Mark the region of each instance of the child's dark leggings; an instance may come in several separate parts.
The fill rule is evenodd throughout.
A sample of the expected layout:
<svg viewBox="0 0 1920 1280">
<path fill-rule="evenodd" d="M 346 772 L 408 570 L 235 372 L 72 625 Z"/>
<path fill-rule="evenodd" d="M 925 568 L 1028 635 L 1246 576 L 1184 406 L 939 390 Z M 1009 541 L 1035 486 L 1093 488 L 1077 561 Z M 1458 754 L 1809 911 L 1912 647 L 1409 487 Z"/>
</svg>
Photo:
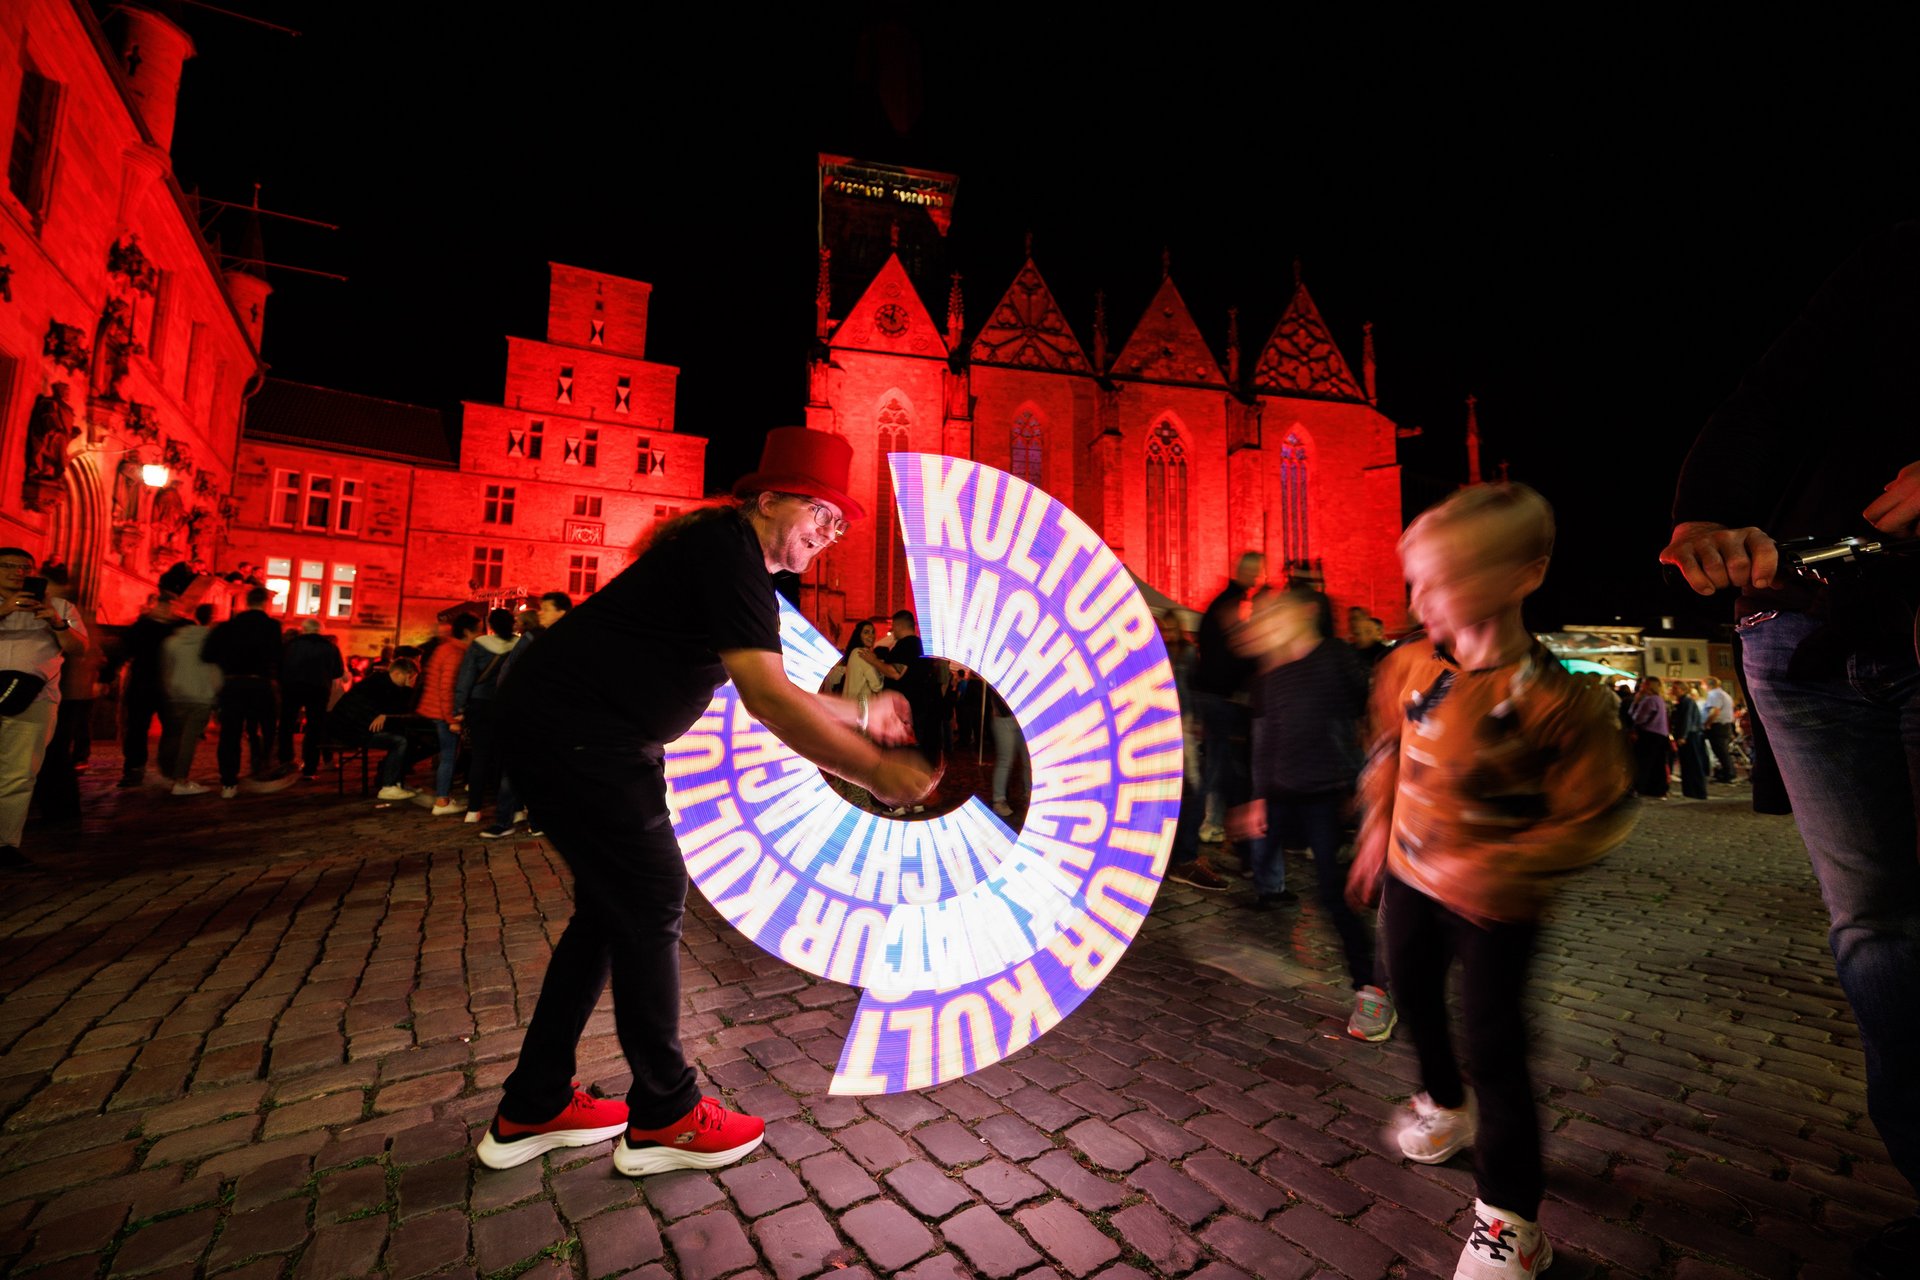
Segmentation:
<svg viewBox="0 0 1920 1280">
<path fill-rule="evenodd" d="M 1520 1000 L 1537 937 L 1537 924 L 1500 923 L 1482 928 L 1389 874 L 1386 878 L 1380 924 L 1393 999 L 1402 1024 L 1413 1037 L 1425 1090 L 1436 1105 L 1456 1109 L 1466 1100 L 1461 1073 L 1450 1039 L 1445 998 L 1447 973 L 1457 957 L 1461 970 L 1461 998 L 1468 1053 L 1479 1114 L 1475 1161 L 1478 1196 L 1487 1204 L 1535 1220 L 1544 1188 L 1538 1126 L 1526 1060 L 1526 1032 Z"/>
</svg>

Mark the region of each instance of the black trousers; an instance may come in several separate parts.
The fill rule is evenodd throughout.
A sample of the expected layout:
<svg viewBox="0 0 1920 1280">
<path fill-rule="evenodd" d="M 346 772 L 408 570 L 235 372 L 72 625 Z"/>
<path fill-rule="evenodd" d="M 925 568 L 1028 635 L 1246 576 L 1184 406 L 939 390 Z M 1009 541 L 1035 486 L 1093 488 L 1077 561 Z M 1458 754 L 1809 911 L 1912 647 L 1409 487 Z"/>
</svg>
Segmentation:
<svg viewBox="0 0 1920 1280">
<path fill-rule="evenodd" d="M 153 721 L 157 718 L 164 724 L 167 712 L 165 700 L 161 693 L 130 689 L 127 694 L 124 707 L 126 719 L 123 729 L 123 771 L 137 776 L 144 772 L 150 753 L 149 737 Z"/>
<path fill-rule="evenodd" d="M 304 772 L 317 773 L 324 740 L 331 686 L 295 683 L 282 684 L 279 714 L 278 759 L 284 764 L 293 761 L 293 737 L 297 719 L 303 719 L 302 763 Z"/>
<path fill-rule="evenodd" d="M 1526 1058 L 1527 1030 L 1520 1003 L 1539 929 L 1535 923 L 1475 924 L 1389 874 L 1385 882 L 1381 924 L 1392 993 L 1401 1022 L 1413 1037 L 1424 1089 L 1439 1106 L 1454 1108 L 1464 1104 L 1465 1090 L 1449 1031 L 1445 998 L 1448 971 L 1457 957 L 1460 963 L 1462 1012 L 1479 1116 L 1475 1156 L 1477 1195 L 1486 1204 L 1535 1220 L 1544 1187 L 1538 1123 Z"/>
<path fill-rule="evenodd" d="M 217 706 L 219 726 L 217 757 L 222 787 L 238 785 L 242 737 L 248 741 L 252 772 L 255 777 L 265 777 L 270 771 L 276 724 L 276 698 L 273 682 L 261 677 L 228 677 L 219 692 Z"/>
<path fill-rule="evenodd" d="M 1737 775 L 1731 756 L 1731 750 L 1734 726 L 1728 722 L 1717 722 L 1706 726 L 1707 741 L 1712 745 L 1714 754 L 1718 759 L 1718 771 L 1715 776 L 1715 780 L 1725 783 L 1736 781 Z"/>
<path fill-rule="evenodd" d="M 577 1042 L 602 991 L 611 979 L 616 1034 L 634 1078 L 627 1100 L 633 1127 L 662 1128 L 688 1113 L 701 1098 L 693 1071 L 686 1061 L 679 1038 L 681 928 L 689 876 L 666 811 L 659 761 L 640 752 L 558 746 L 516 735 L 509 742 L 506 768 L 526 806 L 539 815 L 546 834 L 574 875 L 574 913 L 554 950 L 515 1071 L 505 1080 L 501 1116 L 516 1123 L 539 1124 L 557 1115 L 572 1097 Z"/>
<path fill-rule="evenodd" d="M 502 754 L 503 736 L 497 708 L 493 699 L 470 698 L 464 710 L 465 725 L 471 740 L 471 753 L 468 768 L 469 805 L 476 809 L 493 802 L 499 789 L 503 766 Z"/>
<path fill-rule="evenodd" d="M 1346 871 L 1339 858 L 1343 837 L 1344 815 L 1351 797 L 1346 791 L 1301 794 L 1273 790 L 1266 795 L 1268 830 L 1266 848 L 1272 858 L 1284 857 L 1284 850 L 1304 845 L 1310 849 L 1315 862 L 1317 878 L 1317 900 L 1340 938 L 1353 989 L 1375 985 L 1374 965 L 1375 943 L 1370 931 L 1344 900 Z"/>
</svg>

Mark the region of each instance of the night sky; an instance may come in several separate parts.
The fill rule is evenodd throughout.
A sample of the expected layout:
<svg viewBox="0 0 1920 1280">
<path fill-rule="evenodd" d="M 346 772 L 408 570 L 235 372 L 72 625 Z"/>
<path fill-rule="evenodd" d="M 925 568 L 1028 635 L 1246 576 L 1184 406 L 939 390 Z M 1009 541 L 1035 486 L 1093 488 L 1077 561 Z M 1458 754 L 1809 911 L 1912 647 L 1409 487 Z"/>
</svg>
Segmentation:
<svg viewBox="0 0 1920 1280">
<path fill-rule="evenodd" d="M 336 233 L 266 221 L 268 259 L 348 275 L 347 284 L 277 271 L 264 348 L 275 375 L 428 405 L 499 399 L 507 334 L 542 336 L 549 259 L 653 282 L 648 357 L 680 367 L 679 427 L 710 437 L 710 489 L 750 466 L 764 428 L 801 419 L 814 273 L 815 155 L 822 150 L 959 174 L 953 246 L 966 282 L 970 333 L 1019 268 L 1023 234 L 1084 342 L 1090 342 L 1093 290 L 1105 288 L 1116 351 L 1158 283 L 1161 253 L 1218 355 L 1232 304 L 1251 360 L 1285 304 L 1294 258 L 1356 370 L 1362 321 L 1375 322 L 1382 411 L 1425 435 L 1402 443 L 1402 464 L 1429 477 L 1464 477 L 1463 397 L 1479 396 L 1484 460 L 1542 488 L 1562 515 L 1561 551 L 1529 622 L 1723 620 L 1727 610 L 1662 588 L 1655 566 L 1676 472 L 1697 427 L 1842 258 L 1879 226 L 1920 214 L 1920 100 L 1895 31 L 1836 19 L 1773 29 L 1394 26 L 1381 9 L 1351 26 L 1219 18 L 1213 5 L 1143 24 L 1116 5 L 1045 20 L 1020 9 L 853 6 L 768 19 L 714 6 L 524 6 L 514 24 L 475 21 L 481 7 L 432 6 L 435 21 L 405 17 L 416 6 L 234 1 L 233 7 L 303 32 L 296 38 L 191 6 L 178 11 L 201 51 L 187 71 L 173 156 L 182 183 L 236 201 L 261 182 L 263 206 L 341 224 Z"/>
</svg>

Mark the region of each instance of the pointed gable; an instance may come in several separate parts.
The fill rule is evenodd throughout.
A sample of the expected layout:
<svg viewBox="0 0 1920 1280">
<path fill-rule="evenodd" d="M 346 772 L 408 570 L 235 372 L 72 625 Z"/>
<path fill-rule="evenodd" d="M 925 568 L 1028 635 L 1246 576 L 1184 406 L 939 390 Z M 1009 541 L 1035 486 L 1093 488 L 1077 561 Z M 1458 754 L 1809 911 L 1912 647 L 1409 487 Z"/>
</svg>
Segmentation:
<svg viewBox="0 0 1920 1280">
<path fill-rule="evenodd" d="M 1112 376 L 1154 381 L 1194 383 L 1225 387 L 1227 383 L 1212 353 L 1169 275 L 1165 278 L 1111 370 Z"/>
<path fill-rule="evenodd" d="M 1091 372 L 1091 364 L 1030 257 L 989 317 L 969 350 L 972 363 L 1079 373 Z"/>
<path fill-rule="evenodd" d="M 836 327 L 830 340 L 832 347 L 946 359 L 948 347 L 896 254 L 889 257 L 847 316 Z"/>
<path fill-rule="evenodd" d="M 1294 294 L 1261 355 L 1253 376 L 1257 390 L 1285 394 L 1306 394 L 1364 402 L 1365 394 L 1342 356 L 1304 282 L 1296 280 Z"/>
</svg>

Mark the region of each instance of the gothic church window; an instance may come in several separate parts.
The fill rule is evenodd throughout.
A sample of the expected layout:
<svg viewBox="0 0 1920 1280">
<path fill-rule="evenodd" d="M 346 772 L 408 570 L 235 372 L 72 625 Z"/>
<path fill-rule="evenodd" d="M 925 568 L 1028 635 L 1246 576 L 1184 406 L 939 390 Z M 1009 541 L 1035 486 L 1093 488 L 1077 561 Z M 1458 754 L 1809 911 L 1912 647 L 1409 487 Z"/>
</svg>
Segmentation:
<svg viewBox="0 0 1920 1280">
<path fill-rule="evenodd" d="M 898 396 L 890 396 L 879 413 L 877 443 L 879 456 L 876 525 L 874 606 L 877 613 L 891 613 L 899 609 L 911 607 L 911 595 L 903 540 L 900 535 L 890 467 L 886 455 L 910 450 L 909 435 L 910 415 Z"/>
<path fill-rule="evenodd" d="M 1011 432 L 1011 474 L 1037 488 L 1042 486 L 1043 461 L 1041 425 L 1037 416 L 1031 411 L 1023 411 L 1014 420 Z"/>
<path fill-rule="evenodd" d="M 1146 453 L 1146 514 L 1149 540 L 1148 555 L 1150 581 L 1176 599 L 1185 598 L 1188 567 L 1187 539 L 1188 517 L 1187 462 L 1183 443 L 1172 423 L 1163 420 L 1149 436 Z"/>
<path fill-rule="evenodd" d="M 1282 562 L 1289 565 L 1303 563 L 1310 559 L 1308 531 L 1308 480 L 1306 447 L 1297 434 L 1289 432 L 1280 449 L 1278 501 L 1276 505 L 1281 524 L 1281 548 Z"/>
</svg>

